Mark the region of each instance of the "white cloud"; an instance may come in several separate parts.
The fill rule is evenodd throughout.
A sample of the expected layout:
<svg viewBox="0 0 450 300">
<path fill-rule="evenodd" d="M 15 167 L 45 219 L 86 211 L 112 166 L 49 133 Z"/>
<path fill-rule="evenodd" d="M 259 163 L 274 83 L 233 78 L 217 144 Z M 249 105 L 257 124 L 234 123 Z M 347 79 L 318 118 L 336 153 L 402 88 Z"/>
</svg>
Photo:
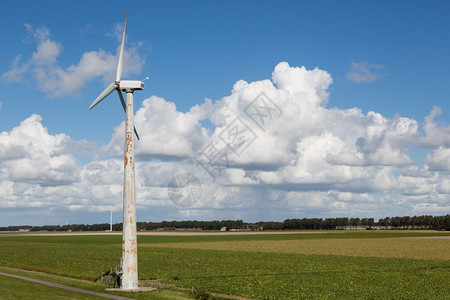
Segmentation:
<svg viewBox="0 0 450 300">
<path fill-rule="evenodd" d="M 435 215 L 447 215 L 450 210 L 450 205 L 444 206 L 434 203 L 419 203 L 419 204 L 413 206 L 413 213 L 416 215 L 430 215 L 428 214 Z"/>
<path fill-rule="evenodd" d="M 78 94 L 83 86 L 89 81 L 97 77 L 102 77 L 108 81 L 112 81 L 114 76 L 117 62 L 117 54 L 110 53 L 103 50 L 91 51 L 83 53 L 78 63 L 63 68 L 58 62 L 58 58 L 63 50 L 63 46 L 59 43 L 51 39 L 50 33 L 49 29 L 43 26 L 35 29 L 30 25 L 26 24 L 25 26 L 31 40 L 37 43 L 36 49 L 28 60 L 23 61 L 20 54 L 12 61 L 10 70 L 3 74 L 2 78 L 11 82 L 36 81 L 39 88 L 51 96 L 74 95 Z M 145 62 L 139 51 L 141 43 L 136 43 L 126 48 L 124 59 L 126 61 L 125 66 L 130 66 L 124 69 L 124 75 L 132 73 L 139 74 Z"/>
<path fill-rule="evenodd" d="M 24 74 L 28 71 L 29 67 L 29 63 L 21 63 L 22 59 L 21 55 L 17 55 L 11 63 L 11 65 L 10 70 L 6 72 L 2 75 L 2 79 L 5 79 L 10 82 L 22 82 L 24 79 Z"/>
<path fill-rule="evenodd" d="M 353 62 L 351 65 L 350 71 L 347 72 L 346 77 L 349 80 L 356 83 L 372 82 L 387 75 L 384 73 L 379 73 L 386 68 L 383 65 L 365 62 L 361 62 L 357 63 Z"/>
<path fill-rule="evenodd" d="M 431 170 L 438 171 L 450 171 L 450 148 L 447 148 L 441 147 L 439 148 L 434 150 L 431 154 L 427 154 L 425 161 L 429 166 Z"/>
<path fill-rule="evenodd" d="M 438 192 L 442 194 L 446 194 L 450 195 L 450 177 L 443 177 L 440 181 L 437 188 Z"/>
<path fill-rule="evenodd" d="M 206 100 L 204 104 L 192 107 L 188 113 L 178 112 L 174 103 L 166 101 L 160 97 L 152 96 L 142 102 L 142 107 L 138 109 L 135 115 L 135 125 L 141 138 L 136 144 L 136 154 L 142 157 L 171 158 L 180 158 L 193 157 L 207 139 L 208 137 L 206 128 L 202 128 L 200 121 L 206 118 L 207 110 L 211 109 L 212 104 L 210 100 Z M 113 155 L 122 155 L 123 151 L 122 145 L 124 138 L 124 121 L 121 125 L 115 128 L 113 138 L 105 148 L 106 151 Z"/>
<path fill-rule="evenodd" d="M 291 67 L 284 61 L 275 67 L 272 78 L 249 83 L 239 79 L 229 94 L 215 102 L 207 100 L 185 112 L 179 111 L 174 103 L 156 96 L 144 100 L 135 115 L 135 123 L 142 140 L 136 143 L 136 191 L 141 220 L 181 219 L 186 218 L 211 219 L 277 220 L 301 216 L 365 216 L 382 217 L 395 214 L 442 213 L 450 206 L 449 171 L 450 152 L 445 145 L 447 127 L 435 125 L 434 118 L 438 110 L 434 108 L 424 125 L 425 137 L 419 137 L 420 128 L 416 120 L 398 116 L 388 118 L 376 112 L 363 113 L 359 108 L 345 109 L 327 108 L 328 89 L 332 81 L 331 75 L 323 70 Z M 88 141 L 75 141 L 65 134 L 50 135 L 42 123 L 41 117 L 33 115 L 9 132 L 1 132 L 0 137 L 0 202 L 4 207 L 31 207 L 47 210 L 51 208 L 81 213 L 94 213 L 121 209 L 123 176 L 123 123 L 116 127 L 109 144 L 102 146 L 106 157 L 80 165 L 73 156 L 83 147 L 94 147 Z M 171 202 L 167 193 L 167 185 L 174 174 L 188 172 L 198 177 L 202 183 L 202 198 L 190 208 L 179 208 Z M 228 154 L 229 164 L 218 170 L 215 180 L 194 160 L 204 158 L 202 152 L 211 143 Z M 240 130 L 229 126 L 237 122 L 248 126 L 239 128 L 254 133 L 253 140 L 241 151 L 233 152 L 233 138 Z M 424 167 L 420 161 L 414 161 L 408 152 L 408 146 L 419 144 L 423 146 L 429 145 L 434 151 L 427 156 Z M 209 130 L 201 124 L 206 118 L 213 126 Z M 247 140 L 236 138 L 241 146 Z"/>
<path fill-rule="evenodd" d="M 445 127 L 435 122 L 436 117 L 440 116 L 443 113 L 439 107 L 434 106 L 432 110 L 429 115 L 425 117 L 423 129 L 425 136 L 421 137 L 419 141 L 422 146 L 431 148 L 442 147 L 440 146 L 450 147 L 450 126 Z"/>
<path fill-rule="evenodd" d="M 76 181 L 78 176 L 78 166 L 74 157 L 68 153 L 67 144 L 70 144 L 70 137 L 64 134 L 50 135 L 45 127 L 41 124 L 42 118 L 37 115 L 33 115 L 21 122 L 18 127 L 13 128 L 10 132 L 0 132 L 0 157 L 1 161 L 0 166 L 3 170 L 4 177 L 8 180 L 22 182 L 29 182 L 38 183 L 44 185 L 56 185 Z"/>
<path fill-rule="evenodd" d="M 434 120 L 443 113 L 439 107 L 433 107 L 433 108 L 429 115 L 425 117 L 423 126 L 424 136 L 419 138 L 419 144 L 420 146 L 434 149 L 432 153 L 427 154 L 425 161 L 433 171 L 450 171 L 450 126 L 441 125 Z"/>
<path fill-rule="evenodd" d="M 115 39 L 119 42 L 121 42 L 123 33 L 123 28 L 124 24 L 122 23 L 119 23 L 115 24 L 111 32 L 106 33 L 105 35 L 109 37 L 113 37 Z"/>
<path fill-rule="evenodd" d="M 399 177 L 397 168 L 414 164 L 406 147 L 415 143 L 419 125 L 417 121 L 399 116 L 389 119 L 376 112 L 363 113 L 357 108 L 345 110 L 325 108 L 328 97 L 327 90 L 332 81 L 330 75 L 323 70 L 291 67 L 283 62 L 276 66 L 272 76 L 273 81 L 265 80 L 249 83 L 241 80 L 236 83 L 230 95 L 213 104 L 208 101 L 186 113 L 177 111 L 175 104 L 154 96 L 146 100 L 136 114 L 136 123 L 141 133 L 141 141 L 137 143 L 137 154 L 158 159 L 202 159 L 202 149 L 211 144 L 227 152 L 230 166 L 220 179 L 223 184 L 241 185 L 266 184 L 289 190 L 295 183 L 300 188 L 322 190 L 336 189 L 363 192 L 423 193 L 431 189 L 425 185 L 433 186 L 432 180 L 426 180 L 416 188 L 408 182 L 423 180 L 416 176 Z M 272 120 L 266 115 L 264 128 L 260 128 L 244 111 L 262 92 L 269 97 L 271 102 L 282 110 L 281 116 L 274 116 Z M 254 140 L 245 150 L 238 154 L 227 148 L 225 137 L 229 135 L 230 125 L 235 123 L 238 116 L 255 134 Z M 116 155 L 122 155 L 123 123 L 115 131 L 113 138 L 106 148 Z M 200 121 L 208 117 L 216 127 L 209 137 L 206 129 L 201 127 Z"/>
<path fill-rule="evenodd" d="M 62 46 L 58 43 L 50 40 L 46 40 L 44 41 L 40 41 L 40 42 L 36 50 L 37 51 L 32 54 L 32 61 L 33 61 L 38 65 L 44 66 L 48 65 L 52 65 L 56 63 L 56 60 L 62 50 Z"/>
</svg>

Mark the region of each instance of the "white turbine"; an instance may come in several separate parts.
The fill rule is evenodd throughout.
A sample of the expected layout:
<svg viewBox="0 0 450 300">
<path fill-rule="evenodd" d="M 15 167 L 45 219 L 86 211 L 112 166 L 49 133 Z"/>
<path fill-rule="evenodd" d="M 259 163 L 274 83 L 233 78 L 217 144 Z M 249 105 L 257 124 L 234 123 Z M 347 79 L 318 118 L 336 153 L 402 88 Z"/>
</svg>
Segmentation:
<svg viewBox="0 0 450 300">
<path fill-rule="evenodd" d="M 122 281 L 120 289 L 125 290 L 138 290 L 137 244 L 136 227 L 135 183 L 135 164 L 134 151 L 133 130 L 139 140 L 139 137 L 133 123 L 133 117 L 134 113 L 133 106 L 133 92 L 136 90 L 144 90 L 144 83 L 140 81 L 121 80 L 123 70 L 124 50 L 128 11 L 127 9 L 121 44 L 115 82 L 111 83 L 92 103 L 89 108 L 90 110 L 115 90 L 118 94 L 126 114 L 126 125 L 125 140 L 124 175 L 123 204 L 123 230 L 122 253 L 121 268 L 122 266 Z M 126 91 L 126 104 L 123 98 L 122 91 Z"/>
<path fill-rule="evenodd" d="M 114 231 L 112 229 L 113 224 L 112 221 L 112 219 L 113 211 L 111 208 L 110 213 L 110 232 Z"/>
</svg>

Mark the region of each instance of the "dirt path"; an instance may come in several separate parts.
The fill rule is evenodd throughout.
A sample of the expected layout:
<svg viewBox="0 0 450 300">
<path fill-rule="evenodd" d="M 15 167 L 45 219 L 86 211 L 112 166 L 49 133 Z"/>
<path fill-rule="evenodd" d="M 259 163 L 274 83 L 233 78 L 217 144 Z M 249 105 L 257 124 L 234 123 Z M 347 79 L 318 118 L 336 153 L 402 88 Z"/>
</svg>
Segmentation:
<svg viewBox="0 0 450 300">
<path fill-rule="evenodd" d="M 63 289 L 84 294 L 87 294 L 104 298 L 122 300 L 133 300 L 130 298 L 122 297 L 120 296 L 103 293 L 84 289 L 72 287 L 56 283 L 38 279 L 23 276 L 0 272 L 0 276 L 5 276 L 9 277 L 28 281 L 45 285 L 52 287 Z"/>
</svg>

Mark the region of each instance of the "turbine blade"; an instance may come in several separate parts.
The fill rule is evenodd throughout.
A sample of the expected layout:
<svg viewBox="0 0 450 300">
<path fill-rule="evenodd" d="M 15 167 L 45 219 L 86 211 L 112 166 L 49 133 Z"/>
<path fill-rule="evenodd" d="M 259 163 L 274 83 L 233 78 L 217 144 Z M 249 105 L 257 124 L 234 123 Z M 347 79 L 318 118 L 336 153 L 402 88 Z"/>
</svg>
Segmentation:
<svg viewBox="0 0 450 300">
<path fill-rule="evenodd" d="M 125 23 L 123 32 L 121 46 L 120 45 L 119 59 L 117 69 L 116 78 L 116 82 L 119 82 L 121 79 L 123 71 L 123 64 L 124 54 L 125 40 L 127 23 L 128 11 L 128 9 L 127 8 Z"/>
<path fill-rule="evenodd" d="M 124 110 L 126 113 L 126 105 L 122 92 L 118 89 L 115 90 L 118 92 L 121 103 Z"/>
<path fill-rule="evenodd" d="M 122 92 L 120 90 L 116 89 L 119 95 L 120 100 L 123 108 L 126 113 L 126 105 Z M 135 127 L 134 128 L 134 132 L 138 140 L 140 140 L 140 138 Z"/>
<path fill-rule="evenodd" d="M 134 132 L 138 140 L 140 140 L 140 138 L 135 127 L 134 128 Z"/>
<path fill-rule="evenodd" d="M 111 83 L 92 103 L 89 108 L 90 111 L 93 107 L 94 107 L 105 98 L 110 94 L 116 89 L 116 85 L 115 83 Z"/>
</svg>

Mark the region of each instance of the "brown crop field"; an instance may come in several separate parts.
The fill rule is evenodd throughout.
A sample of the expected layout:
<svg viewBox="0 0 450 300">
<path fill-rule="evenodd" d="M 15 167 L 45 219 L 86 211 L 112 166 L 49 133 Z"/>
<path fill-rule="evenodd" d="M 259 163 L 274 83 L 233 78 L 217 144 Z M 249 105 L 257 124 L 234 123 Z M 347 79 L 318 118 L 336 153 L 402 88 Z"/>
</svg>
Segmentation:
<svg viewBox="0 0 450 300">
<path fill-rule="evenodd" d="M 382 238 L 334 239 L 271 241 L 250 241 L 216 242 L 177 243 L 141 244 L 140 247 L 153 247 L 216 250 L 271 252 L 282 253 L 305 254 L 334 255 L 350 256 L 373 257 L 396 258 L 426 259 L 435 260 L 450 260 L 450 237 L 432 237 L 430 238 Z"/>
</svg>

